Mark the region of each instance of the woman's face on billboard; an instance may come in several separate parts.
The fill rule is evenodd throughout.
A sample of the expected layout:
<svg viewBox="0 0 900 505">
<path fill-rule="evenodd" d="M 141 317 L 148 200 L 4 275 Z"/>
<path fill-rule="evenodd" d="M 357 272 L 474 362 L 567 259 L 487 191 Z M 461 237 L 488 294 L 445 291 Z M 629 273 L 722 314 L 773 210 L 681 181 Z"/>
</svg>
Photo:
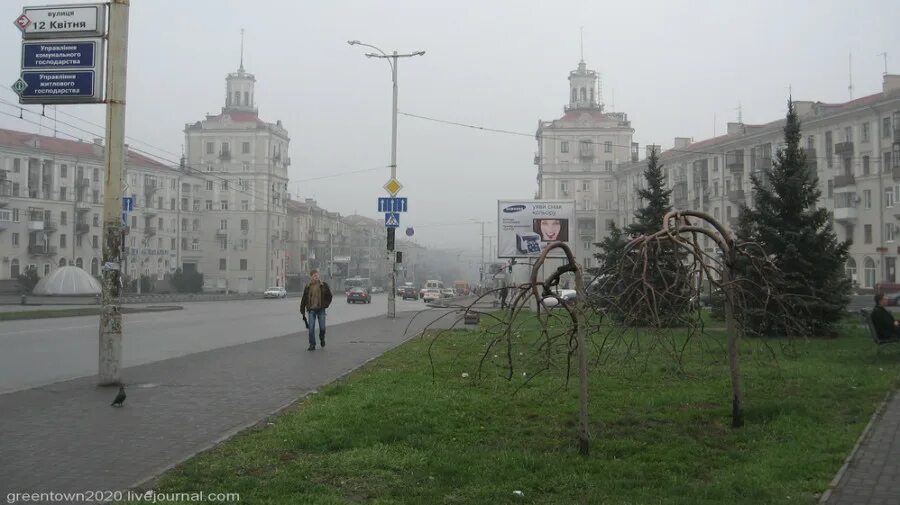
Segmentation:
<svg viewBox="0 0 900 505">
<path fill-rule="evenodd" d="M 557 241 L 561 228 L 560 220 L 556 219 L 545 219 L 540 221 L 540 228 L 543 241 Z"/>
</svg>

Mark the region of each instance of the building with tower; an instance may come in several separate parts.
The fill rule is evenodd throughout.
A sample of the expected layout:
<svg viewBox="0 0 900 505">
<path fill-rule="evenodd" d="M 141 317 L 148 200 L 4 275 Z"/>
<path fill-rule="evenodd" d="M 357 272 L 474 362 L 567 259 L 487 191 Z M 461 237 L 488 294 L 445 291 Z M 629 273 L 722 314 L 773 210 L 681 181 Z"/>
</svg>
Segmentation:
<svg viewBox="0 0 900 505">
<path fill-rule="evenodd" d="M 616 220 L 618 213 L 616 198 L 618 189 L 615 168 L 620 163 L 632 160 L 636 155 L 636 148 L 632 143 L 633 129 L 625 113 L 606 111 L 602 100 L 598 73 L 588 68 L 583 59 L 569 75 L 569 102 L 564 108 L 564 116 L 551 121 L 539 120 L 536 135 L 538 149 L 533 161 L 538 167 L 537 181 L 538 185 L 537 198 L 551 200 L 575 200 L 577 226 L 570 230 L 571 242 L 579 252 L 590 253 L 593 243 L 602 240 L 610 223 Z M 584 254 L 586 267 L 592 267 L 590 254 Z"/>
<path fill-rule="evenodd" d="M 280 120 L 272 124 L 260 119 L 255 100 L 255 75 L 246 72 L 242 62 L 237 71 L 227 75 L 225 104 L 220 113 L 185 126 L 185 173 L 195 173 L 205 180 L 201 190 L 204 195 L 200 210 L 200 228 L 191 240 L 197 240 L 203 253 L 183 261 L 187 264 L 192 259 L 196 268 L 204 274 L 208 290 L 262 291 L 268 286 L 284 286 L 286 274 L 287 217 L 286 212 L 290 138 Z"/>
</svg>

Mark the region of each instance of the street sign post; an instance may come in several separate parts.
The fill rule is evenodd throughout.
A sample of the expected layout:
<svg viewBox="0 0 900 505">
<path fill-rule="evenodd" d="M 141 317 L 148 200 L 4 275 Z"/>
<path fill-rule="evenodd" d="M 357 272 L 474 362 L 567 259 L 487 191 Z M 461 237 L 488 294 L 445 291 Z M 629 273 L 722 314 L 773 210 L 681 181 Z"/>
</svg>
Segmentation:
<svg viewBox="0 0 900 505">
<path fill-rule="evenodd" d="M 378 197 L 378 212 L 382 212 L 386 213 L 391 212 L 395 213 L 408 211 L 408 198 L 388 197 Z"/>
<path fill-rule="evenodd" d="M 12 86 L 23 104 L 99 103 L 104 101 L 104 79 L 106 8 L 105 4 L 86 4 L 57 6 L 25 7 L 24 13 L 15 20 L 23 35 L 20 78 Z"/>
<path fill-rule="evenodd" d="M 22 32 L 24 39 L 82 36 L 103 36 L 106 31 L 106 4 L 74 4 L 72 5 L 40 6 L 24 6 L 22 14 L 13 22 Z"/>
<path fill-rule="evenodd" d="M 400 225 L 400 213 L 385 213 L 385 228 L 398 228 Z"/>
<path fill-rule="evenodd" d="M 388 193 L 394 196 L 403 188 L 402 184 L 395 178 L 391 178 L 383 187 Z"/>
</svg>

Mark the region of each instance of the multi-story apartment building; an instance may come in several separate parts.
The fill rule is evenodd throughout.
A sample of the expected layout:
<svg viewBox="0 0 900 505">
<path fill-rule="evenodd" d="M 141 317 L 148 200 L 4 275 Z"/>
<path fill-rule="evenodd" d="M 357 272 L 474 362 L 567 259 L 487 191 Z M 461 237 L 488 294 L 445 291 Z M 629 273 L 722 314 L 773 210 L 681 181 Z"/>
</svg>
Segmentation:
<svg viewBox="0 0 900 505">
<path fill-rule="evenodd" d="M 885 75 L 881 92 L 844 103 L 833 104 L 795 100 L 794 104 L 802 124 L 802 143 L 808 162 L 817 175 L 822 195 L 819 203 L 831 211 L 838 238 L 851 240 L 850 258 L 846 266 L 847 274 L 863 288 L 873 288 L 878 282 L 897 282 L 897 259 L 900 254 L 900 75 Z M 730 228 L 736 225 L 741 204 L 753 205 L 750 176 L 771 165 L 777 151 L 783 144 L 784 118 L 761 125 L 729 123 L 726 134 L 701 141 L 681 137 L 674 140 L 674 147 L 661 153 L 660 158 L 675 208 L 704 210 Z M 644 185 L 643 171 L 647 160 L 637 161 L 636 145 L 622 140 L 619 147 L 624 149 L 631 145 L 632 160 L 616 165 L 612 186 L 614 217 L 621 226 L 633 222 L 635 210 L 643 205 L 635 191 Z M 546 165 L 541 164 L 538 176 L 543 198 L 559 198 L 561 188 L 579 184 L 589 176 L 583 169 L 556 172 L 548 188 Z M 607 229 L 598 222 L 596 240 L 604 238 Z M 593 195 L 598 206 L 609 205 L 602 195 Z M 586 248 L 580 254 L 588 264 L 590 251 Z M 579 232 L 583 217 L 579 210 Z M 547 143 L 538 136 L 539 146 Z"/>
<path fill-rule="evenodd" d="M 0 130 L 0 279 L 14 279 L 27 268 L 34 266 L 42 277 L 58 266 L 72 265 L 79 266 L 94 275 L 98 275 L 102 252 L 102 231 L 104 151 L 100 138 L 91 143 L 8 130 Z M 129 274 L 139 272 L 160 277 L 180 265 L 173 206 L 177 191 L 175 183 L 182 175 L 176 170 L 129 150 L 126 156 L 126 171 L 131 181 L 155 180 L 153 193 L 144 194 L 152 207 L 139 206 L 132 215 L 132 223 L 147 223 L 146 227 L 132 226 L 126 241 L 125 251 Z"/>
<path fill-rule="evenodd" d="M 199 189 L 204 196 L 191 202 L 191 212 L 198 208 L 194 201 L 200 200 L 197 216 L 188 222 L 191 248 L 196 243 L 202 253 L 191 257 L 205 276 L 206 289 L 223 289 L 260 291 L 269 286 L 284 286 L 286 277 L 287 209 L 287 169 L 290 164 L 288 133 L 280 121 L 269 123 L 259 119 L 254 90 L 256 79 L 241 66 L 237 71 L 227 76 L 225 105 L 218 115 L 208 115 L 204 120 L 185 125 L 185 172 L 205 179 Z M 194 227 L 194 219 L 200 219 L 199 227 Z"/>
<path fill-rule="evenodd" d="M 308 278 L 309 270 L 316 269 L 330 282 L 338 286 L 349 276 L 351 252 L 350 244 L 351 240 L 349 231 L 339 213 L 329 211 L 317 205 L 315 199 L 306 199 L 304 202 L 289 200 L 287 204 L 287 223 L 288 249 L 286 255 L 288 259 L 286 264 L 287 274 L 296 283 Z"/>
<path fill-rule="evenodd" d="M 389 265 L 387 258 L 386 230 L 383 220 L 378 220 L 358 215 L 350 215 L 342 219 L 345 225 L 349 227 L 350 239 L 350 256 L 349 275 L 356 277 L 366 277 L 371 279 L 373 283 L 381 285 L 388 283 Z"/>
<path fill-rule="evenodd" d="M 561 118 L 551 121 L 539 121 L 536 136 L 538 148 L 533 161 L 538 167 L 537 181 L 538 185 L 537 198 L 551 200 L 574 200 L 576 204 L 576 225 L 570 229 L 571 241 L 578 251 L 588 252 L 601 235 L 608 221 L 615 220 L 619 213 L 616 196 L 618 191 L 616 166 L 637 157 L 632 142 L 634 130 L 625 113 L 605 111 L 600 99 L 597 72 L 587 69 L 583 60 L 569 76 L 569 101 Z M 588 268 L 592 259 L 588 253 L 585 260 Z"/>
</svg>

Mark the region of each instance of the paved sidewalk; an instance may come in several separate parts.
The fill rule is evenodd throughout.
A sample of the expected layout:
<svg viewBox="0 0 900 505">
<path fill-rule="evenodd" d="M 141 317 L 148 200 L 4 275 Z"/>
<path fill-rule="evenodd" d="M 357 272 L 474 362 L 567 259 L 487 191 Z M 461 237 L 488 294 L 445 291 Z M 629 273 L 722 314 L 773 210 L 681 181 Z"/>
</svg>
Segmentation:
<svg viewBox="0 0 900 505">
<path fill-rule="evenodd" d="M 179 462 L 250 425 L 321 386 L 331 382 L 418 333 L 444 311 L 433 311 L 417 315 L 407 334 L 403 334 L 415 313 L 400 313 L 394 321 L 379 317 L 337 325 L 328 329 L 326 349 L 308 353 L 306 332 L 179 357 L 125 369 L 123 375 L 129 394 L 124 408 L 116 409 L 108 406 L 117 390 L 97 387 L 93 376 L 0 396 L 0 497 L 12 492 L 53 492 L 124 489 L 147 480 Z M 448 315 L 441 326 L 449 326 L 456 317 Z"/>
<path fill-rule="evenodd" d="M 823 496 L 823 503 L 829 505 L 900 505 L 900 394 L 895 392 L 885 406 L 873 419 L 867 431 L 846 466 L 838 475 L 829 494 Z"/>
</svg>

